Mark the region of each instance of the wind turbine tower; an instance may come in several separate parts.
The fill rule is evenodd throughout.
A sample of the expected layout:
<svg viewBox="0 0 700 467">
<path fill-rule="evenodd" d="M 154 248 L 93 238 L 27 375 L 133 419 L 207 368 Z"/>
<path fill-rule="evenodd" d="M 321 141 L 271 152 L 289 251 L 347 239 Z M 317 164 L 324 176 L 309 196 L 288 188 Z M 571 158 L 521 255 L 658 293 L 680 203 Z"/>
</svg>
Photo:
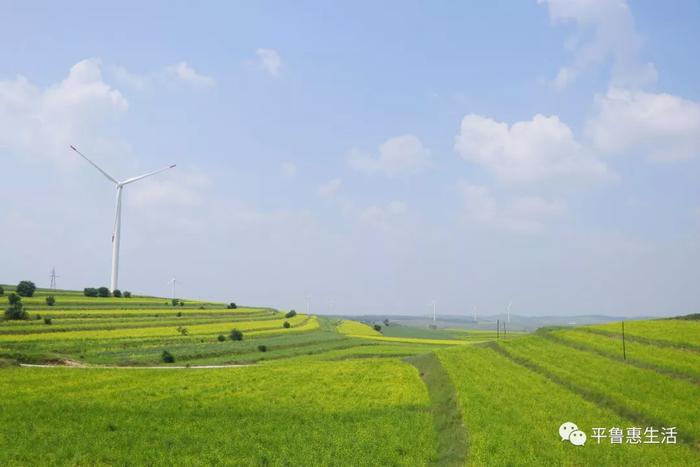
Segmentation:
<svg viewBox="0 0 700 467">
<path fill-rule="evenodd" d="M 172 298 L 175 299 L 176 297 L 176 283 L 178 282 L 174 276 L 172 279 L 167 282 L 170 284 L 171 284 L 172 290 Z"/>
<path fill-rule="evenodd" d="M 436 319 L 436 300 L 434 300 L 432 301 L 433 313 L 433 322 L 435 325 Z"/>
<path fill-rule="evenodd" d="M 124 186 L 175 167 L 177 166 L 174 164 L 164 168 L 138 176 L 130 178 L 120 182 L 109 174 L 88 158 L 72 145 L 69 147 L 87 161 L 116 186 L 116 203 L 115 216 L 112 237 L 112 262 L 110 288 L 112 292 L 118 288 L 118 277 L 119 255 L 120 239 L 121 217 L 121 207 L 122 193 Z"/>
<path fill-rule="evenodd" d="M 507 323 L 510 324 L 510 312 L 512 304 L 512 300 L 510 301 L 509 302 L 507 308 Z"/>
</svg>

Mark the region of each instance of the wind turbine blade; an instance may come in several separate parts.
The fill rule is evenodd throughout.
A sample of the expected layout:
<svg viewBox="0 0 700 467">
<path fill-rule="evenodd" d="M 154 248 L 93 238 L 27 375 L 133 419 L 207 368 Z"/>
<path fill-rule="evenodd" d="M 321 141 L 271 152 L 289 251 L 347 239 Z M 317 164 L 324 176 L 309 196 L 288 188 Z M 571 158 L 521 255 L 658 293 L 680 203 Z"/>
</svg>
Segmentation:
<svg viewBox="0 0 700 467">
<path fill-rule="evenodd" d="M 125 185 L 131 183 L 132 183 L 145 178 L 162 172 L 176 167 L 176 163 L 167 167 L 147 173 L 143 175 L 135 177 L 130 178 L 122 182 L 121 185 Z"/>
<path fill-rule="evenodd" d="M 88 158 L 78 150 L 72 145 L 70 145 L 70 148 L 80 155 L 82 157 L 87 161 L 99 171 L 107 178 L 111 181 L 116 184 L 120 183 L 96 164 Z"/>
</svg>

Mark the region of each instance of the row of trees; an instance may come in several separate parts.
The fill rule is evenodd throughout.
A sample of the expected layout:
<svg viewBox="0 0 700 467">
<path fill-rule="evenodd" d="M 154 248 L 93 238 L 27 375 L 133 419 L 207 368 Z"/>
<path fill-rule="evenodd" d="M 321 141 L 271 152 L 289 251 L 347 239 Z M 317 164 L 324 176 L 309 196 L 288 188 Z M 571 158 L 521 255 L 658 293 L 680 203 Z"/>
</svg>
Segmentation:
<svg viewBox="0 0 700 467">
<path fill-rule="evenodd" d="M 83 292 L 85 296 L 90 297 L 101 297 L 106 298 L 112 296 L 118 298 L 131 298 L 131 292 L 127 291 L 122 292 L 121 290 L 115 289 L 111 294 L 107 287 L 99 287 L 97 288 L 90 287 L 86 288 L 85 287 Z"/>
<path fill-rule="evenodd" d="M 16 294 L 23 297 L 32 297 L 36 289 L 35 284 L 31 281 L 23 280 L 16 286 L 15 291 Z M 0 296 L 4 295 L 4 288 L 0 285 Z"/>
</svg>

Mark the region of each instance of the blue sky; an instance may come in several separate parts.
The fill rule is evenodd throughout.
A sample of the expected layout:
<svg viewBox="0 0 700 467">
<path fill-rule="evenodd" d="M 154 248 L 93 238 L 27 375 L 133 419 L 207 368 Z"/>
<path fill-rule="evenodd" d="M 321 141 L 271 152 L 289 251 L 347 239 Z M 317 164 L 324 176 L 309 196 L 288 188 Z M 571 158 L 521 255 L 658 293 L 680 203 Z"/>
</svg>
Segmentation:
<svg viewBox="0 0 700 467">
<path fill-rule="evenodd" d="M 512 299 L 514 314 L 605 313 L 623 315 L 696 313 L 700 302 L 695 285 L 700 274 L 700 68 L 695 57 L 700 9 L 698 2 L 550 1 L 536 2 L 302 2 L 222 2 L 196 7 L 187 2 L 122 2 L 113 5 L 1 2 L 0 57 L 0 153 L 6 176 L 0 192 L 5 212 L 0 224 L 7 247 L 0 250 L 0 283 L 29 278 L 43 286 L 53 265 L 60 272 L 59 286 L 79 288 L 108 283 L 114 188 L 66 147 L 72 143 L 120 179 L 177 161 L 178 169 L 126 187 L 120 287 L 144 293 L 166 294 L 170 277 L 179 278 L 182 295 L 302 309 L 308 294 L 317 312 L 424 314 L 434 298 L 441 312 L 470 315 L 473 305 L 484 313 L 501 312 Z"/>
</svg>

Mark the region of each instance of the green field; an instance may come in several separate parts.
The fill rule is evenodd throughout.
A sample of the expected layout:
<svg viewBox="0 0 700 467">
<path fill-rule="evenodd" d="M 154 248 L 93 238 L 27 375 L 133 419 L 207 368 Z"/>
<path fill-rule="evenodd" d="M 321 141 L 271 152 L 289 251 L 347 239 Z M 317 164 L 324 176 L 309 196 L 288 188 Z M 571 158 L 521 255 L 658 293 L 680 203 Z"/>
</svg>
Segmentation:
<svg viewBox="0 0 700 467">
<path fill-rule="evenodd" d="M 534 334 L 511 333 L 497 339 L 492 331 L 420 328 L 390 324 L 377 331 L 369 324 L 300 314 L 287 318 L 284 311 L 261 307 L 225 308 L 225 304 L 188 300 L 180 307 L 158 297 L 88 298 L 76 292 L 39 290 L 34 297 L 23 299 L 30 320 L 0 320 L 0 465 L 566 465 L 700 465 L 700 356 L 697 320 L 658 320 L 625 323 L 626 347 L 622 355 L 620 323 L 574 328 L 543 329 Z M 677 427 L 677 444 L 611 444 L 606 438 L 598 444 L 591 436 L 593 427 Z M 576 423 L 590 437 L 584 447 L 560 440 L 558 427 L 567 420 Z M 242 341 L 229 338 L 233 328 L 243 332 Z M 44 299 L 51 292 L 57 303 L 50 308 Z M 176 361 L 165 364 L 162 352 L 168 351 Z M 11 287 L 5 287 L 4 308 Z"/>
</svg>

